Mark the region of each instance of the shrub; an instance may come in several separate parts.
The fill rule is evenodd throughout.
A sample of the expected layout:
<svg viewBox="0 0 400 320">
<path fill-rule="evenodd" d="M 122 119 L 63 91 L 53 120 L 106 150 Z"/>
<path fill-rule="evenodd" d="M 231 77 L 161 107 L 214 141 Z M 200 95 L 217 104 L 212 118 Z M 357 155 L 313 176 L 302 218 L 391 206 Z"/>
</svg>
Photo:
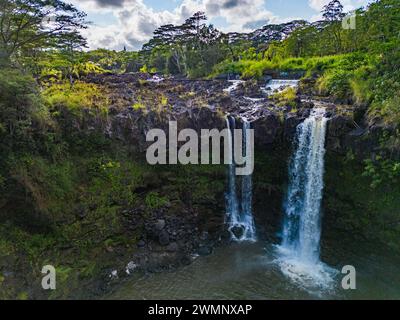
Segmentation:
<svg viewBox="0 0 400 320">
<path fill-rule="evenodd" d="M 351 90 L 349 79 L 350 79 L 353 73 L 340 69 L 333 69 L 323 75 L 317 82 L 317 87 L 320 94 L 325 95 L 329 95 L 334 96 L 340 98 L 346 98 L 352 95 Z"/>
<path fill-rule="evenodd" d="M 18 70 L 14 69 L 0 69 L 0 159 L 0 163 L 7 158 L 7 153 L 12 151 L 20 153 L 27 150 L 35 150 L 38 146 L 32 135 L 38 132 L 50 122 L 49 114 L 46 109 L 40 98 L 38 90 L 34 80 L 31 76 L 24 74 Z"/>
<path fill-rule="evenodd" d="M 54 110 L 58 110 L 61 108 L 66 108 L 76 115 L 80 115 L 83 108 L 86 109 L 100 111 L 105 114 L 108 109 L 108 100 L 101 88 L 97 85 L 78 81 L 72 86 L 68 83 L 55 84 L 45 89 L 42 93 L 45 101 L 50 108 Z"/>
<path fill-rule="evenodd" d="M 146 195 L 145 202 L 146 206 L 150 209 L 158 209 L 164 206 L 168 203 L 168 199 L 165 197 L 161 196 L 156 192 L 151 192 Z"/>
<path fill-rule="evenodd" d="M 296 107 L 297 91 L 295 88 L 290 87 L 288 88 L 287 88 L 281 92 L 272 95 L 272 99 L 276 101 L 279 106 L 287 106 Z"/>
</svg>

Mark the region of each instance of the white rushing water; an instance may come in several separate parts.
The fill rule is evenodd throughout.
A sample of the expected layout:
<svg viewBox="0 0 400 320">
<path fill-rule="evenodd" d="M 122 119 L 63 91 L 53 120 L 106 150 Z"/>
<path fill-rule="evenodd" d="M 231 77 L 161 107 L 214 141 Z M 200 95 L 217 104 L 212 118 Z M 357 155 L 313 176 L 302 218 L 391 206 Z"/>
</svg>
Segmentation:
<svg viewBox="0 0 400 320">
<path fill-rule="evenodd" d="M 147 80 L 149 82 L 159 83 L 165 80 L 164 78 L 157 75 L 153 75 L 155 76 L 151 76 L 153 77 Z"/>
<path fill-rule="evenodd" d="M 230 132 L 228 140 L 229 146 L 229 150 L 231 157 L 229 166 L 228 171 L 228 189 L 226 197 L 227 215 L 227 222 L 230 227 L 237 222 L 237 218 L 239 215 L 239 207 L 236 186 L 236 181 L 235 164 L 233 154 L 233 131 L 235 128 L 235 119 L 228 116 L 226 120 L 227 126 Z"/>
<path fill-rule="evenodd" d="M 289 182 L 288 193 L 285 207 L 285 218 L 282 237 L 282 244 L 279 248 L 281 256 L 279 260 L 282 271 L 295 281 L 313 284 L 322 287 L 330 287 L 332 280 L 332 269 L 320 262 L 321 210 L 321 203 L 324 184 L 323 180 L 326 126 L 328 120 L 324 115 L 325 109 L 314 109 L 306 120 L 297 127 L 296 148 L 289 170 Z"/>
<path fill-rule="evenodd" d="M 228 141 L 229 145 L 230 154 L 232 158 L 231 164 L 229 164 L 228 173 L 228 191 L 226 196 L 227 216 L 227 224 L 233 240 L 238 241 L 256 241 L 256 233 L 254 220 L 252 212 L 252 174 L 241 176 L 241 201 L 238 200 L 238 196 L 236 180 L 236 165 L 234 159 L 234 152 L 233 148 L 234 144 L 234 131 L 236 128 L 236 120 L 232 117 L 227 117 L 226 122 L 230 133 Z M 243 151 L 245 156 L 254 156 L 247 154 L 246 146 L 247 132 L 250 128 L 250 123 L 243 118 Z"/>
<path fill-rule="evenodd" d="M 275 79 L 271 79 L 266 85 L 264 89 L 265 92 L 269 94 L 273 93 L 276 91 L 280 92 L 281 91 L 289 87 L 295 88 L 298 86 L 299 80 L 291 80 Z"/>
<path fill-rule="evenodd" d="M 232 84 L 227 88 L 222 91 L 229 93 L 230 94 L 237 89 L 240 84 L 246 82 L 242 80 L 228 80 L 229 84 L 230 83 Z"/>
</svg>

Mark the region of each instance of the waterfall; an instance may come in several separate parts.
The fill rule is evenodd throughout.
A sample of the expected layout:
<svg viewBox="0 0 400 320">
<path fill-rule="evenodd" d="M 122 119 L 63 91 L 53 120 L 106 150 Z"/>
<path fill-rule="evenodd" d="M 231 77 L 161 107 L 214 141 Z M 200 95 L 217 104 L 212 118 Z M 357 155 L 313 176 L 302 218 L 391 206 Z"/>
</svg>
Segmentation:
<svg viewBox="0 0 400 320">
<path fill-rule="evenodd" d="M 253 216 L 252 211 L 252 175 L 250 174 L 248 175 L 242 176 L 242 197 L 241 201 L 242 215 L 242 222 L 245 227 L 245 233 L 244 235 L 247 240 L 256 240 L 255 231 L 255 225 Z M 250 130 L 250 123 L 245 119 L 243 119 L 243 150 L 245 155 L 248 155 L 248 151 L 246 148 L 246 143 L 248 130 Z"/>
<path fill-rule="evenodd" d="M 229 226 L 237 225 L 239 218 L 238 220 L 239 214 L 239 207 L 236 186 L 236 182 L 235 163 L 233 153 L 233 133 L 235 129 L 235 119 L 232 117 L 227 117 L 226 121 L 227 123 L 227 127 L 230 133 L 228 138 L 229 150 L 231 157 L 228 169 L 228 181 L 227 204 L 227 218 Z"/>
<path fill-rule="evenodd" d="M 252 210 L 252 175 L 241 176 L 241 201 L 238 200 L 236 173 L 236 166 L 234 158 L 234 132 L 236 128 L 236 120 L 232 117 L 227 117 L 226 121 L 230 134 L 228 139 L 229 149 L 231 157 L 231 161 L 228 168 L 228 191 L 226 196 L 227 208 L 227 224 L 233 240 L 238 241 L 256 241 L 256 236 L 255 225 Z M 243 136 L 243 146 L 242 148 L 244 155 L 248 155 L 246 148 L 247 132 L 250 128 L 250 124 L 247 120 L 243 119 L 243 128 L 242 132 Z"/>
<path fill-rule="evenodd" d="M 282 236 L 282 243 L 279 248 L 282 254 L 280 262 L 283 272 L 298 281 L 306 279 L 321 286 L 327 286 L 331 284 L 332 269 L 320 262 L 321 208 L 321 202 L 323 194 L 323 181 L 326 126 L 328 119 L 324 116 L 325 110 L 321 108 L 313 110 L 307 119 L 297 127 L 296 142 L 296 148 L 289 169 L 289 184 L 287 197 L 285 205 L 285 217 Z"/>
<path fill-rule="evenodd" d="M 327 118 L 324 118 L 324 109 L 317 109 L 312 111 L 311 116 L 298 126 L 297 131 L 297 148 L 293 158 L 289 171 L 289 186 L 286 207 L 286 218 L 283 231 L 283 246 L 291 250 L 296 251 L 300 259 L 315 262 L 319 261 L 320 223 L 321 218 L 320 209 L 322 197 L 325 145 L 325 137 Z"/>
</svg>

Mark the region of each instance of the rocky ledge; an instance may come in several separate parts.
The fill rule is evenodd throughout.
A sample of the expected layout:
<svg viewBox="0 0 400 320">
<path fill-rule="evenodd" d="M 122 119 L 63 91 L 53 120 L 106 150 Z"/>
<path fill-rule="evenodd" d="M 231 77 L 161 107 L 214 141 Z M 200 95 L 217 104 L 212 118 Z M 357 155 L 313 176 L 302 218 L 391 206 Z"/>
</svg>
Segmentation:
<svg viewBox="0 0 400 320">
<path fill-rule="evenodd" d="M 362 155 L 375 148 L 373 134 L 377 130 L 360 121 L 355 121 L 356 107 L 344 104 L 340 105 L 323 98 L 309 95 L 299 87 L 294 104 L 277 104 L 265 94 L 262 88 L 264 84 L 254 81 L 238 82 L 232 90 L 233 83 L 225 80 L 194 80 L 169 78 L 164 79 L 144 74 L 125 74 L 121 75 L 106 74 L 87 77 L 85 81 L 101 86 L 109 101 L 109 111 L 106 118 L 94 117 L 89 111 L 85 117 L 73 120 L 73 127 L 83 132 L 99 130 L 111 139 L 118 140 L 131 149 L 132 153 L 142 158 L 147 147 L 146 134 L 150 129 L 159 128 L 168 132 L 168 121 L 175 120 L 178 124 L 178 129 L 191 128 L 199 132 L 201 129 L 226 128 L 226 115 L 241 119 L 246 118 L 255 130 L 256 145 L 259 153 L 281 146 L 289 150 L 298 125 L 309 116 L 312 108 L 324 108 L 329 119 L 327 131 L 327 148 L 329 152 L 344 154 L 350 149 Z M 127 219 L 126 229 L 141 229 L 136 249 L 124 264 L 115 269 L 109 271 L 105 278 L 112 282 L 119 277 L 131 275 L 135 270 L 155 272 L 178 267 L 190 263 L 198 255 L 206 255 L 211 253 L 214 247 L 230 239 L 223 230 L 224 202 L 224 189 L 207 201 L 207 206 L 200 204 L 196 210 L 193 205 L 178 205 L 168 204 L 163 208 L 147 213 L 141 208 L 128 209 L 123 212 Z M 275 202 L 274 219 L 278 220 L 282 198 L 278 185 L 269 185 L 258 194 L 268 194 L 270 203 Z M 174 184 L 174 177 L 161 175 L 155 178 L 163 180 L 151 184 L 155 177 L 149 177 L 149 191 L 164 184 L 168 186 Z M 212 181 L 225 181 L 224 171 L 221 176 L 212 177 Z M 207 227 L 201 227 L 201 219 L 207 220 Z M 268 226 L 274 223 L 258 223 Z M 255 198 L 255 212 L 258 203 Z M 285 174 L 286 168 L 280 170 Z M 286 163 L 280 159 L 279 163 Z"/>
<path fill-rule="evenodd" d="M 143 152 L 148 145 L 145 140 L 146 132 L 153 128 L 168 129 L 168 121 L 174 120 L 178 122 L 178 130 L 185 128 L 191 128 L 196 130 L 216 128 L 220 130 L 226 127 L 225 116 L 230 115 L 239 119 L 244 118 L 251 122 L 255 130 L 256 144 L 267 147 L 275 143 L 291 141 L 296 131 L 296 127 L 308 116 L 312 108 L 324 107 L 330 119 L 328 126 L 327 141 L 327 148 L 336 152 L 345 153 L 349 147 L 361 153 L 375 148 L 369 135 L 374 129 L 361 121 L 357 122 L 353 119 L 357 108 L 351 105 L 339 105 L 320 97 L 310 96 L 302 91 L 302 85 L 298 90 L 295 105 L 276 104 L 273 100 L 268 98 L 262 88 L 265 84 L 252 80 L 240 83 L 231 91 L 232 82 L 224 80 L 193 80 L 168 78 L 164 79 L 145 74 L 125 74 L 121 75 L 105 74 L 88 77 L 84 80 L 103 86 L 110 102 L 109 115 L 106 122 L 93 119 L 76 124 L 77 129 L 86 130 L 101 126 L 104 132 L 110 137 L 126 142 L 136 150 Z"/>
</svg>

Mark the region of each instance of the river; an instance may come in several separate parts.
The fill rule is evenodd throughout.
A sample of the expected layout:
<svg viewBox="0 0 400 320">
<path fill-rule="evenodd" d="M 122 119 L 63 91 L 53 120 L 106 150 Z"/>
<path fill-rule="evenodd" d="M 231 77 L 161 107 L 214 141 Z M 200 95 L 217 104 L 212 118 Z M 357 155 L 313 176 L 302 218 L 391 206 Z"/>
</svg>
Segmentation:
<svg viewBox="0 0 400 320">
<path fill-rule="evenodd" d="M 152 274 L 135 274 L 108 296 L 108 299 L 260 299 L 400 299 L 400 257 L 396 257 L 392 252 L 384 250 L 378 246 L 375 248 L 369 244 L 347 240 L 342 236 L 340 241 L 329 242 L 322 250 L 322 260 L 336 270 L 335 287 L 328 289 L 317 286 L 305 286 L 284 275 L 276 261 L 279 255 L 276 246 L 265 242 L 247 243 L 235 243 L 215 249 L 212 255 L 204 257 L 198 257 L 191 265 L 181 268 L 176 271 Z M 357 290 L 342 290 L 341 285 L 342 276 L 340 271 L 344 265 L 353 265 L 357 270 Z"/>
</svg>

